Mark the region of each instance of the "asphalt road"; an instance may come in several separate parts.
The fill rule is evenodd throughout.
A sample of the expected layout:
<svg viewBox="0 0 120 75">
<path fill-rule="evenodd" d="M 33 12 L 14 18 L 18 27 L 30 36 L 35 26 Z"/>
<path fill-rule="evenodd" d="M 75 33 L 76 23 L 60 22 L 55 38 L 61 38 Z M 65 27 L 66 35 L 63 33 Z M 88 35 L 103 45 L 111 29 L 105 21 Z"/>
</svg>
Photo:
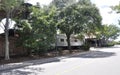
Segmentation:
<svg viewBox="0 0 120 75">
<path fill-rule="evenodd" d="M 52 62 L 43 64 L 38 64 L 24 67 L 8 70 L 0 72 L 0 75 L 120 75 L 120 46 L 114 46 L 116 47 L 106 48 L 91 48 L 91 51 L 89 52 L 84 53 L 80 54 L 76 54 L 75 56 L 67 57 L 62 57 L 65 59 L 60 59 L 59 57 L 59 61 Z"/>
</svg>

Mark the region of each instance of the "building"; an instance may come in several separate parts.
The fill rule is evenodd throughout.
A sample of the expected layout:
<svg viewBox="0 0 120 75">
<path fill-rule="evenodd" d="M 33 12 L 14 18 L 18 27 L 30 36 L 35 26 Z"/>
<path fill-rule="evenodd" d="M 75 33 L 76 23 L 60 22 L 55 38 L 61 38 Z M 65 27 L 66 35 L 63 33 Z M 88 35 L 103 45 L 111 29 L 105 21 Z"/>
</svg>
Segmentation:
<svg viewBox="0 0 120 75">
<path fill-rule="evenodd" d="M 67 42 L 67 38 L 65 34 L 58 34 L 57 37 L 57 44 L 55 44 L 59 47 L 67 47 L 68 46 Z M 72 34 L 70 40 L 71 46 L 75 46 L 73 47 L 78 46 L 82 46 L 83 44 L 83 40 L 80 40 L 78 39 L 73 35 Z"/>
<path fill-rule="evenodd" d="M 26 55 L 26 51 L 27 52 L 24 47 L 18 46 L 17 45 L 17 39 L 19 38 L 12 36 L 9 35 L 9 44 L 10 56 L 15 56 L 22 55 Z M 4 33 L 2 34 L 0 34 L 0 57 L 4 57 L 5 51 L 5 38 Z"/>
</svg>

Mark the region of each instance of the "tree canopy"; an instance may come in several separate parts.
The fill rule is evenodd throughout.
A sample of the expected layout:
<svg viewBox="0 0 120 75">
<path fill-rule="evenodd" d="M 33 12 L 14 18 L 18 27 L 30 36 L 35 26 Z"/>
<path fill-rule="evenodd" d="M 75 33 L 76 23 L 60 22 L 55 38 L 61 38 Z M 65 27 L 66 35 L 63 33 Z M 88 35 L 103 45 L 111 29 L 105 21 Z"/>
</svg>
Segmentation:
<svg viewBox="0 0 120 75">
<path fill-rule="evenodd" d="M 96 5 L 90 4 L 92 3 L 87 1 L 81 0 L 80 1 L 67 7 L 62 10 L 61 11 L 58 16 L 59 22 L 58 27 L 62 32 L 66 34 L 67 37 L 68 47 L 70 50 L 70 35 L 72 34 L 76 34 L 84 31 L 88 31 L 85 33 L 90 32 L 95 32 L 93 31 L 96 27 L 100 27 L 101 25 L 101 17 L 99 11 L 97 7 L 94 6 Z"/>
<path fill-rule="evenodd" d="M 20 41 L 20 43 L 24 44 L 22 45 L 29 49 L 29 53 L 30 52 L 41 54 L 39 53 L 44 52 L 51 48 L 51 44 L 53 44 L 55 40 L 55 31 L 56 33 L 55 27 L 55 23 L 54 19 L 55 21 L 54 16 L 55 12 L 54 8 L 44 9 L 45 8 L 40 8 L 32 7 L 31 10 L 32 11 L 31 15 L 30 15 L 28 20 L 26 21 L 21 22 L 22 28 L 23 28 L 20 33 L 21 35 L 20 39 L 22 40 L 22 42 Z"/>
<path fill-rule="evenodd" d="M 77 0 L 53 0 L 50 4 L 50 6 L 55 6 L 56 8 L 61 9 L 70 5 L 74 4 L 76 1 Z"/>
<path fill-rule="evenodd" d="M 109 39 L 113 40 L 117 39 L 117 38 L 120 34 L 120 28 L 115 25 L 111 24 L 112 25 L 103 25 L 103 29 L 101 35 L 102 33 L 102 38 L 105 38 L 107 40 L 111 40 Z"/>
</svg>

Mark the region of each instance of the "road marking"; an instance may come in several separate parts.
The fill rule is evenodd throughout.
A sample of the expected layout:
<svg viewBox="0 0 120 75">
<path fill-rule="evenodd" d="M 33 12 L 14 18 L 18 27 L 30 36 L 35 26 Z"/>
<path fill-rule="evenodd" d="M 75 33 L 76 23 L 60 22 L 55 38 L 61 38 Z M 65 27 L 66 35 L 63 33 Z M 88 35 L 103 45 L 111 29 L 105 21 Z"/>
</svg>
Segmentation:
<svg viewBox="0 0 120 75">
<path fill-rule="evenodd" d="M 57 75 L 61 75 L 67 73 L 68 73 L 77 69 L 84 65 L 90 64 L 92 62 L 89 62 L 85 63 L 81 65 L 78 66 L 77 64 L 74 68 L 73 66 L 72 68 L 59 73 L 54 74 Z"/>
</svg>

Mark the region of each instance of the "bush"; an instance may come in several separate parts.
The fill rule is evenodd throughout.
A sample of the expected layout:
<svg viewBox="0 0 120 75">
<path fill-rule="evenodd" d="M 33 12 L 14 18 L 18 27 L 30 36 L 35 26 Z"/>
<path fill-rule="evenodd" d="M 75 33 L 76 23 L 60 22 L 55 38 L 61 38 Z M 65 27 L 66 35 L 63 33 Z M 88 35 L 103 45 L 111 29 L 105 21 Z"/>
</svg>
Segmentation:
<svg viewBox="0 0 120 75">
<path fill-rule="evenodd" d="M 111 47 L 115 45 L 113 43 L 109 43 L 105 45 L 102 45 L 102 47 Z"/>
<path fill-rule="evenodd" d="M 90 47 L 90 45 L 88 44 L 84 44 L 82 47 L 83 50 L 88 51 L 89 51 Z"/>
</svg>

